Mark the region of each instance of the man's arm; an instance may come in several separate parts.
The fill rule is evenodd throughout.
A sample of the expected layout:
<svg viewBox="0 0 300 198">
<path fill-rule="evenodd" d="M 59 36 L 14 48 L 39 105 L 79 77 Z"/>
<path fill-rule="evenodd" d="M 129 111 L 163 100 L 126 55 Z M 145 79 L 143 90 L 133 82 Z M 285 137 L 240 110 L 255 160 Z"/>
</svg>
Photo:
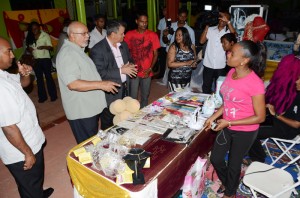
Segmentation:
<svg viewBox="0 0 300 198">
<path fill-rule="evenodd" d="M 30 74 L 32 71 L 32 67 L 28 65 L 24 64 L 22 64 L 19 62 L 17 62 L 18 69 L 19 75 L 20 73 L 20 78 L 21 86 L 23 87 L 27 87 L 31 82 Z"/>
<path fill-rule="evenodd" d="M 158 56 L 158 52 L 159 51 L 155 50 L 153 52 L 153 58 L 151 64 L 151 65 L 148 69 L 144 71 L 144 74 L 145 78 L 148 78 L 150 73 L 151 73 L 152 70 L 154 66 L 157 61 Z"/>
<path fill-rule="evenodd" d="M 120 84 L 110 81 L 91 81 L 79 80 L 75 80 L 67 85 L 68 88 L 73 91 L 77 91 L 82 92 L 94 90 L 102 90 L 108 92 L 115 93 L 119 92 L 118 91 L 117 87 L 120 87 Z"/>
<path fill-rule="evenodd" d="M 207 24 L 206 26 L 200 37 L 200 41 L 199 39 L 200 44 L 204 44 L 207 40 L 207 34 L 209 26 Z"/>
<path fill-rule="evenodd" d="M 2 127 L 4 134 L 9 142 L 16 148 L 25 155 L 25 157 L 24 170 L 28 170 L 32 168 L 36 161 L 36 159 L 31 149 L 25 141 L 17 125 L 9 125 L 11 126 Z"/>
<path fill-rule="evenodd" d="M 289 126 L 297 129 L 300 128 L 300 123 L 299 121 L 290 119 L 285 117 L 284 114 L 278 115 L 276 114 L 275 107 L 273 105 L 269 104 L 266 105 L 266 106 L 269 110 L 270 114 L 276 117 L 276 118 Z"/>
</svg>

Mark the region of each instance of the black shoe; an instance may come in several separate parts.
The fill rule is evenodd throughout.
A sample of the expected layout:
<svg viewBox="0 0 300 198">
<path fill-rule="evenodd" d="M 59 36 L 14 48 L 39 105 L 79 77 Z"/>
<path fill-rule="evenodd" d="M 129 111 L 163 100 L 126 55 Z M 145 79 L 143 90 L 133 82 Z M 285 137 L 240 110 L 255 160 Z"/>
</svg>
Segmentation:
<svg viewBox="0 0 300 198">
<path fill-rule="evenodd" d="M 56 98 L 51 98 L 51 102 L 53 102 L 57 100 L 57 96 Z"/>
<path fill-rule="evenodd" d="M 44 190 L 43 191 L 43 197 L 46 198 L 50 197 L 54 191 L 54 189 L 50 187 L 51 188 L 48 188 Z"/>
<path fill-rule="evenodd" d="M 38 103 L 43 103 L 48 99 L 40 99 L 39 98 Z"/>
<path fill-rule="evenodd" d="M 217 191 L 218 194 L 221 194 L 225 192 L 225 188 L 222 184 Z"/>
</svg>

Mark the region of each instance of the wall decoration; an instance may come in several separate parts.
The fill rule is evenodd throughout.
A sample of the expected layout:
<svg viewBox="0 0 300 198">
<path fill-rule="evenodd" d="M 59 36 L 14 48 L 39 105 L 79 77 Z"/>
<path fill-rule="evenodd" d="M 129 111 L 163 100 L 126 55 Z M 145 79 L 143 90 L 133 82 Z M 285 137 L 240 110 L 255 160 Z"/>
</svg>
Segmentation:
<svg viewBox="0 0 300 198">
<path fill-rule="evenodd" d="M 271 41 L 273 40 L 265 40 L 263 41 L 267 49 L 267 60 L 279 62 L 281 61 L 281 58 L 289 54 L 291 54 L 293 53 L 293 49 L 294 43 L 292 42 L 273 41 Z"/>
<path fill-rule="evenodd" d="M 231 21 L 233 26 L 238 34 L 238 41 L 241 41 L 242 39 L 247 21 L 246 19 L 252 15 L 257 15 L 262 16 L 266 23 L 267 22 L 268 6 L 262 5 L 232 5 L 229 9 L 230 14 L 231 12 Z"/>
<path fill-rule="evenodd" d="M 3 16 L 6 27 L 8 34 L 11 39 L 11 41 L 13 48 L 21 48 L 26 35 L 28 26 L 30 22 L 35 21 L 41 24 L 42 29 L 50 35 L 52 40 L 53 45 L 55 46 L 59 36 L 61 30 L 63 26 L 64 19 L 69 17 L 68 12 L 64 9 L 46 9 L 42 10 L 31 10 L 9 11 L 4 11 Z"/>
</svg>

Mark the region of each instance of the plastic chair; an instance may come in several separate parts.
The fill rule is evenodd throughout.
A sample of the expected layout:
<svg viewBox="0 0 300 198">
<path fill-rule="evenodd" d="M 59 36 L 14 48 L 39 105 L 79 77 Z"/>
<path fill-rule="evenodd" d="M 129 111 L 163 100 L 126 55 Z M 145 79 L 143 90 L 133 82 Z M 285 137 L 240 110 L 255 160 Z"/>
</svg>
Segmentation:
<svg viewBox="0 0 300 198">
<path fill-rule="evenodd" d="M 300 159 L 300 155 L 299 155 L 282 168 L 277 168 L 271 165 L 266 164 L 259 162 L 253 162 L 248 168 L 245 173 L 243 180 L 244 184 L 249 187 L 254 197 L 257 198 L 256 192 L 257 192 L 265 196 L 275 198 L 275 197 L 282 198 L 290 198 L 291 194 L 293 193 L 298 196 L 298 192 L 294 188 L 300 185 L 300 176 L 298 175 L 296 184 L 291 174 L 284 169 L 291 165 L 292 165 Z"/>
<path fill-rule="evenodd" d="M 270 157 L 272 161 L 273 162 L 269 165 L 273 165 L 284 156 L 286 155 L 290 160 L 293 160 L 294 158 L 290 152 L 290 151 L 295 145 L 300 144 L 300 135 L 299 135 L 294 138 L 295 139 L 290 140 L 277 138 L 268 138 L 261 144 L 264 145 L 266 148 L 267 152 Z M 276 156 L 272 156 L 270 151 L 267 145 L 267 143 L 270 139 L 274 141 L 274 142 L 282 152 L 278 157 Z M 296 166 L 298 170 L 299 173 L 300 171 L 300 169 L 298 163 Z"/>
</svg>

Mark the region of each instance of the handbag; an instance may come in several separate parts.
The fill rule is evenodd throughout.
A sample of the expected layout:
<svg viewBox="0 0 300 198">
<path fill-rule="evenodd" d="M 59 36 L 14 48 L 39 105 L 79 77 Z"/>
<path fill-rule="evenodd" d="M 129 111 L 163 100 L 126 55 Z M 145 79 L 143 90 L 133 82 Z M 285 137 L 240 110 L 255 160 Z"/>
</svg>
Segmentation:
<svg viewBox="0 0 300 198">
<path fill-rule="evenodd" d="M 198 157 L 195 163 L 193 164 L 185 177 L 184 183 L 182 187 L 182 197 L 185 198 L 200 198 L 204 192 L 205 188 L 205 178 L 207 162 L 207 159 L 203 159 L 199 157 Z"/>
</svg>

